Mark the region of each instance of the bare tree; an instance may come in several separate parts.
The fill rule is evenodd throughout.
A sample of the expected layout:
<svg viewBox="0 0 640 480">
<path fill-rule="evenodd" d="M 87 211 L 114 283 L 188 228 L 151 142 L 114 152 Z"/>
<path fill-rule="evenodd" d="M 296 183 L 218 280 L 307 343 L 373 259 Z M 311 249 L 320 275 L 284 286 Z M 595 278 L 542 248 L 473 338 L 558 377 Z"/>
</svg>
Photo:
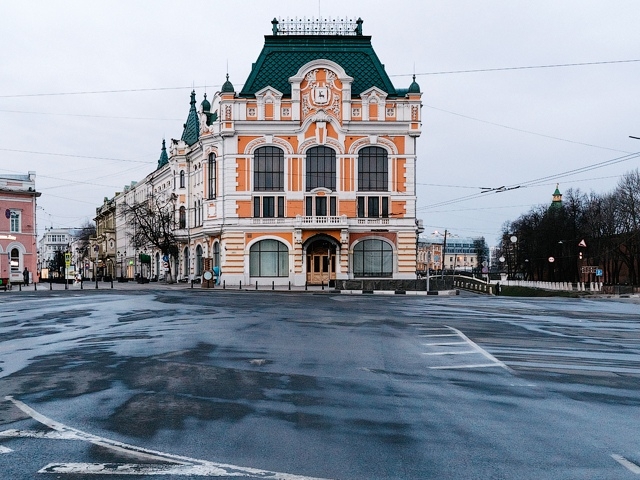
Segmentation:
<svg viewBox="0 0 640 480">
<path fill-rule="evenodd" d="M 175 211 L 175 196 L 164 197 L 151 195 L 146 200 L 132 203 L 124 202 L 120 207 L 119 215 L 124 215 L 129 227 L 128 237 L 131 245 L 138 249 L 151 247 L 160 250 L 163 256 L 176 257 L 178 250 L 178 241 L 175 234 L 177 227 Z M 174 283 L 170 268 L 166 277 L 167 283 Z"/>
</svg>

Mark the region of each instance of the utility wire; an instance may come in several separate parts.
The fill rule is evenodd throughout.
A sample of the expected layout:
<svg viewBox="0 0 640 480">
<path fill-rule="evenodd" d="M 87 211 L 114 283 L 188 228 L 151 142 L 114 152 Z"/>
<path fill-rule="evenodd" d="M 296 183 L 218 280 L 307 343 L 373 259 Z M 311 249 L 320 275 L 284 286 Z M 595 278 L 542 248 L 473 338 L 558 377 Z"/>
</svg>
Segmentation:
<svg viewBox="0 0 640 480">
<path fill-rule="evenodd" d="M 627 60 L 600 61 L 592 62 L 570 63 L 526 66 L 504 67 L 476 69 L 460 70 L 442 71 L 415 73 L 416 76 L 443 75 L 448 74 L 475 73 L 518 70 L 533 69 L 541 69 L 567 67 L 585 66 L 629 63 L 640 62 L 640 59 L 631 59 Z M 414 73 L 409 74 L 402 74 L 390 75 L 391 77 L 408 76 L 414 75 Z"/>
</svg>

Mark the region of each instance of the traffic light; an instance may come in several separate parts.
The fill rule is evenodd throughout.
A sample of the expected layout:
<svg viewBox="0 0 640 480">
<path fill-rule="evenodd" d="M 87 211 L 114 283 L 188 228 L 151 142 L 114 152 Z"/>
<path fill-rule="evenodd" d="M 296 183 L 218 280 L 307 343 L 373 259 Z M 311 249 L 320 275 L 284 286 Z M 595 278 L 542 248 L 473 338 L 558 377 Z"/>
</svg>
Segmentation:
<svg viewBox="0 0 640 480">
<path fill-rule="evenodd" d="M 581 250 L 579 253 L 579 259 L 582 260 L 583 258 L 583 253 Z"/>
</svg>

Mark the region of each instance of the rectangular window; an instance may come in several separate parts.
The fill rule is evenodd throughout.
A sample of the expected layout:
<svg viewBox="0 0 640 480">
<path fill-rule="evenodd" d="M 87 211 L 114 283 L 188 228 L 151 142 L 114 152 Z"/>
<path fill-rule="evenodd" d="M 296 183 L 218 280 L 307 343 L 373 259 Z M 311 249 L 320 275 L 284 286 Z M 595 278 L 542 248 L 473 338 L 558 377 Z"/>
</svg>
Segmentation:
<svg viewBox="0 0 640 480">
<path fill-rule="evenodd" d="M 327 201 L 326 197 L 316 197 L 316 216 L 326 216 L 327 212 Z"/>
<path fill-rule="evenodd" d="M 365 197 L 357 197 L 357 214 L 358 218 L 364 218 L 365 216 Z"/>
<path fill-rule="evenodd" d="M 268 196 L 264 196 L 266 197 L 262 197 L 263 201 L 263 212 L 262 216 L 264 217 L 271 218 L 275 216 L 274 207 L 274 197 Z"/>
<path fill-rule="evenodd" d="M 361 197 L 357 197 L 357 214 L 358 218 L 389 218 L 389 197 L 369 196 L 363 196 Z"/>
<path fill-rule="evenodd" d="M 216 161 L 215 154 L 211 153 L 209 156 L 208 165 L 208 199 L 216 199 Z"/>
<path fill-rule="evenodd" d="M 285 196 L 280 196 L 276 197 L 272 196 L 258 196 L 253 199 L 254 204 L 253 209 L 253 215 L 255 219 L 261 217 L 265 218 L 284 217 L 285 215 L 284 208 L 285 210 Z"/>
<path fill-rule="evenodd" d="M 368 206 L 367 217 L 374 218 L 378 218 L 379 216 L 379 198 L 377 197 L 368 197 Z"/>
<path fill-rule="evenodd" d="M 16 211 L 11 211 L 10 214 L 10 232 L 17 233 L 21 232 L 20 217 L 20 212 Z"/>
<path fill-rule="evenodd" d="M 285 217 L 285 207 L 284 196 L 279 196 L 278 198 L 277 196 L 278 205 L 278 209 L 277 216 L 281 218 Z"/>
<path fill-rule="evenodd" d="M 310 217 L 313 216 L 313 197 L 306 197 L 305 202 L 305 215 Z"/>
<path fill-rule="evenodd" d="M 330 216 L 337 216 L 337 202 L 336 197 L 330 197 Z"/>
</svg>

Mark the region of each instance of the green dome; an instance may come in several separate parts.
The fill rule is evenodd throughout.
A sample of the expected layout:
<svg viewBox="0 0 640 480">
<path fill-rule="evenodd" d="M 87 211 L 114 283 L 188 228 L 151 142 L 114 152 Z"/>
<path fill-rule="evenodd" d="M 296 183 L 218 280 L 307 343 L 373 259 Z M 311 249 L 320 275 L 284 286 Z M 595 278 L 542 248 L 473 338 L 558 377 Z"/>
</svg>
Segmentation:
<svg viewBox="0 0 640 480">
<path fill-rule="evenodd" d="M 408 90 L 408 93 L 420 93 L 420 87 L 415 80 L 416 76 L 414 75 L 413 75 L 413 81 L 410 86 Z"/>
<path fill-rule="evenodd" d="M 227 73 L 225 83 L 223 84 L 221 92 L 224 93 L 235 93 L 235 90 L 232 84 L 229 80 L 229 76 Z"/>
<path fill-rule="evenodd" d="M 203 112 L 210 112 L 211 106 L 210 102 L 207 100 L 207 96 L 205 92 L 204 97 L 204 99 L 201 104 Z"/>
</svg>

